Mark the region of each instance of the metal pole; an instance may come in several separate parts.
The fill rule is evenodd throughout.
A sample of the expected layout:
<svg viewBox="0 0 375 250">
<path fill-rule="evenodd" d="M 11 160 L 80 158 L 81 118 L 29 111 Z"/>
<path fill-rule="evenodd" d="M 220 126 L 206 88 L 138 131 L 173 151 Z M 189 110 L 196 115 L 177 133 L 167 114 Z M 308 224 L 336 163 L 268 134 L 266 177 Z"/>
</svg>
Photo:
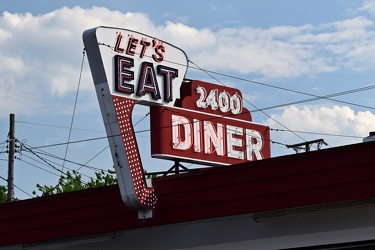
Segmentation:
<svg viewBox="0 0 375 250">
<path fill-rule="evenodd" d="M 14 178 L 14 163 L 15 145 L 14 128 L 15 120 L 15 116 L 14 114 L 10 114 L 10 120 L 9 139 L 9 144 L 8 163 L 8 191 L 7 202 L 9 202 L 13 201 L 14 195 L 14 182 L 13 184 Z"/>
</svg>

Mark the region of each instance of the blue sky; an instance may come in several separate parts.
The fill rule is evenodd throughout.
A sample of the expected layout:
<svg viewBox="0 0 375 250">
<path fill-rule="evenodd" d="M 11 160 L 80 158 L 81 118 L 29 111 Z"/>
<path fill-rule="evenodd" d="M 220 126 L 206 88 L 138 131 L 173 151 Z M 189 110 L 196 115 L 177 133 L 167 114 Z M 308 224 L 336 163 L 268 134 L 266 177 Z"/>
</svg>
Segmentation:
<svg viewBox="0 0 375 250">
<path fill-rule="evenodd" d="M 332 147 L 361 142 L 368 132 L 375 130 L 374 70 L 375 66 L 375 1 L 299 1 L 295 0 L 215 1 L 141 1 L 32 1 L 13 0 L 0 2 L 0 70 L 1 74 L 0 83 L 0 143 L 6 141 L 9 128 L 9 113 L 16 113 L 16 138 L 30 148 L 34 148 L 32 153 L 23 148 L 15 162 L 15 185 L 29 193 L 36 189 L 36 183 L 55 185 L 60 173 L 53 168 L 78 169 L 86 176 L 93 176 L 95 169 L 111 169 L 112 162 L 105 137 L 104 128 L 87 61 L 83 54 L 82 34 L 84 30 L 102 25 L 131 29 L 154 36 L 180 47 L 195 64 L 204 69 L 217 73 L 213 77 L 193 68 L 188 70 L 187 77 L 214 83 L 221 83 L 240 89 L 246 99 L 246 107 L 253 111 L 253 121 L 271 126 L 271 138 L 275 143 L 270 146 L 273 157 L 295 153 L 284 145 L 322 138 Z M 173 166 L 172 162 L 149 159 L 149 137 L 147 133 L 139 133 L 139 139 L 143 146 L 144 167 L 149 171 L 161 171 Z M 147 108 L 140 108 L 134 116 L 134 122 L 141 121 L 134 130 L 148 129 Z M 80 88 L 70 138 L 74 142 L 66 148 L 77 89 L 80 82 Z M 0 177 L 7 178 L 7 154 L 1 153 Z M 30 197 L 16 188 L 16 196 L 22 198 Z M 79 82 L 82 59 L 83 63 L 82 77 Z M 93 168 L 82 167 L 76 163 L 86 164 Z M 6 185 L 5 181 L 0 180 L 0 185 Z M 48 165 L 43 159 L 50 160 Z M 6 150 L 4 142 L 2 151 Z"/>
</svg>

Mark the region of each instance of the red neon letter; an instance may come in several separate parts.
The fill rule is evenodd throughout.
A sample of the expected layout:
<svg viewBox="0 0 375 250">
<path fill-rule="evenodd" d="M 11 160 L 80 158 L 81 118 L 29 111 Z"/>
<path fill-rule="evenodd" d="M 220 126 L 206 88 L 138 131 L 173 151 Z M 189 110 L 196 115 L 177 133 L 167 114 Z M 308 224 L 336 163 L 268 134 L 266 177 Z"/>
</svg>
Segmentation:
<svg viewBox="0 0 375 250">
<path fill-rule="evenodd" d="M 251 161 L 256 160 L 253 158 L 253 154 L 255 156 L 257 160 L 259 160 L 263 159 L 263 157 L 261 151 L 263 147 L 263 138 L 261 134 L 257 131 L 249 130 L 251 129 L 246 129 L 246 144 L 247 160 Z"/>
<path fill-rule="evenodd" d="M 115 43 L 114 51 L 119 53 L 123 53 L 124 49 L 119 47 L 121 46 L 121 43 L 123 36 L 121 32 L 118 32 L 116 40 L 116 45 Z"/>
<path fill-rule="evenodd" d="M 201 124 L 200 120 L 196 119 L 193 119 L 193 139 L 194 149 L 193 147 L 194 152 L 198 152 L 197 153 L 202 151 L 201 140 Z"/>
<path fill-rule="evenodd" d="M 132 36 L 130 36 L 128 41 L 128 45 L 126 50 L 126 54 L 133 56 L 134 56 L 136 48 L 137 48 L 137 45 L 139 40 L 135 38 Z"/>
<path fill-rule="evenodd" d="M 192 144 L 191 135 L 192 127 L 191 129 L 191 124 L 188 119 L 182 116 L 176 115 L 172 115 L 172 145 L 173 149 L 182 150 L 186 150 L 190 148 Z M 181 129 L 183 129 L 184 133 L 181 133 Z"/>
<path fill-rule="evenodd" d="M 212 123 L 208 121 L 204 121 L 204 153 L 206 154 L 210 154 L 215 151 L 219 157 L 224 155 L 224 137 L 223 133 L 224 133 L 223 125 L 219 123 L 217 125 L 217 133 L 213 123 Z"/>
<path fill-rule="evenodd" d="M 153 99 L 156 100 L 160 99 L 160 93 L 155 73 L 154 68 L 152 63 L 146 62 L 142 62 L 140 77 L 138 82 L 137 93 L 138 96 L 144 96 L 146 92 L 151 93 Z"/>
<path fill-rule="evenodd" d="M 129 81 L 134 80 L 134 72 L 129 70 L 126 70 L 134 66 L 134 59 L 125 57 L 117 55 L 114 57 L 115 63 L 115 90 L 123 93 L 130 94 L 134 93 L 134 87 L 132 84 L 126 83 Z"/>
<path fill-rule="evenodd" d="M 153 45 L 155 52 L 152 56 L 153 59 L 157 62 L 161 62 L 165 59 L 165 55 L 166 50 L 162 42 L 159 41 L 155 39 L 153 41 Z"/>
<path fill-rule="evenodd" d="M 168 102 L 172 101 L 173 96 L 172 95 L 172 79 L 176 77 L 178 77 L 178 70 L 176 69 L 160 65 L 158 65 L 157 68 L 157 73 L 163 75 L 164 83 L 164 101 Z"/>
<path fill-rule="evenodd" d="M 228 125 L 226 126 L 227 136 L 227 156 L 231 158 L 239 159 L 243 160 L 244 158 L 244 151 L 242 150 L 237 150 L 238 148 L 242 148 L 243 146 L 243 140 L 235 136 L 243 136 L 243 128 L 242 128 L 235 126 Z"/>
<path fill-rule="evenodd" d="M 140 54 L 140 58 L 143 58 L 147 50 L 147 49 L 151 44 L 151 43 L 146 41 L 146 38 L 142 38 L 140 43 L 142 46 L 141 52 Z"/>
</svg>

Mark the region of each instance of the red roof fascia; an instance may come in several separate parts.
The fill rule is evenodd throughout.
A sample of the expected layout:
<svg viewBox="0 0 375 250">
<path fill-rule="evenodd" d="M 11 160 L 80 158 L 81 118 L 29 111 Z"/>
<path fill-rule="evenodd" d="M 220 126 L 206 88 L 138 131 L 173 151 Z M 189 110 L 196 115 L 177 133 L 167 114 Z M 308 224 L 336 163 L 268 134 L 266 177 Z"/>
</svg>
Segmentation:
<svg viewBox="0 0 375 250">
<path fill-rule="evenodd" d="M 139 220 L 136 212 L 126 207 L 123 203 L 117 186 L 104 187 L 14 202 L 0 205 L 0 246 L 30 243 L 133 229 L 228 216 L 315 205 L 375 197 L 375 141 L 358 144 L 268 159 L 242 164 L 208 169 L 180 175 L 155 178 L 153 182 L 160 200 L 159 205 L 153 218 L 145 221 Z"/>
<path fill-rule="evenodd" d="M 208 169 L 197 173 L 156 179 L 155 184 L 157 190 L 161 195 L 161 205 L 173 211 L 191 210 L 190 214 L 184 214 L 188 220 L 197 219 L 207 219 L 207 216 L 214 217 L 251 213 L 336 202 L 375 197 L 375 142 L 358 144 L 269 159 L 225 167 Z"/>
</svg>

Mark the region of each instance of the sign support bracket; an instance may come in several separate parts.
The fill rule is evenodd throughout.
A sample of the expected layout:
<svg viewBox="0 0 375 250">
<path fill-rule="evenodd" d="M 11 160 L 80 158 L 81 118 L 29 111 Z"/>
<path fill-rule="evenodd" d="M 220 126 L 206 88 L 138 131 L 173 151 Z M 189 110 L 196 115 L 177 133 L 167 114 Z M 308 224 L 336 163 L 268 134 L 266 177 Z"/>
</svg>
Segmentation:
<svg viewBox="0 0 375 250">
<path fill-rule="evenodd" d="M 189 171 L 189 169 L 181 164 L 180 163 L 179 161 L 175 161 L 175 163 L 170 169 L 165 172 L 163 176 L 165 176 L 169 174 L 169 173 L 173 173 L 178 174 L 180 173 L 180 167 L 183 173 L 184 172 Z"/>
</svg>

